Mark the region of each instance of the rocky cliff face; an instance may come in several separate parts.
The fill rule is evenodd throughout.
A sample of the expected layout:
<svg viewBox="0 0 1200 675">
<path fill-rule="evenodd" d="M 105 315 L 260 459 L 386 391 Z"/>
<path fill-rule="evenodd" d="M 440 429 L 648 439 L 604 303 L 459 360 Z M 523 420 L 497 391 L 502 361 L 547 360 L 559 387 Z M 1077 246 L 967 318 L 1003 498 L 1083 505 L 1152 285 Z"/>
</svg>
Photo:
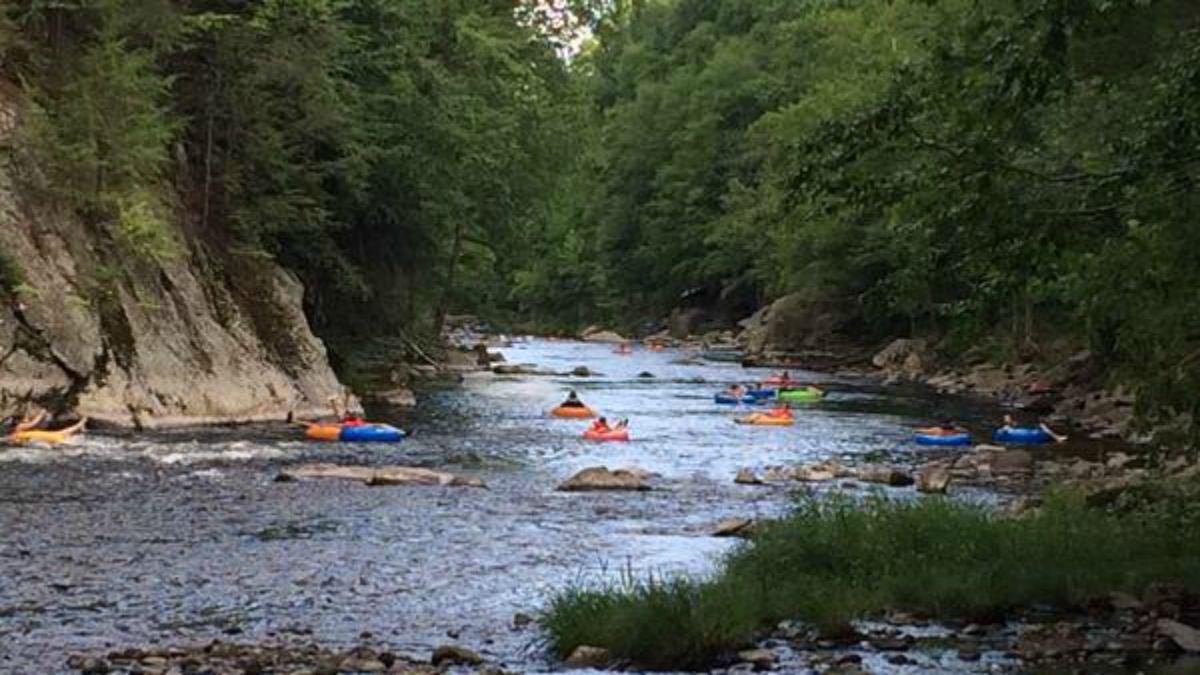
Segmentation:
<svg viewBox="0 0 1200 675">
<path fill-rule="evenodd" d="M 16 104 L 0 91 L 0 415 L 8 415 L 32 400 L 58 411 L 71 411 L 111 425 L 153 427 L 185 424 L 280 419 L 290 411 L 302 416 L 326 411 L 326 398 L 342 390 L 326 359 L 324 345 L 312 334 L 301 307 L 303 289 L 296 279 L 266 258 L 214 250 L 178 228 L 174 253 L 157 261 L 129 254 L 106 231 L 31 197 L 19 186 L 8 150 L 17 121 Z"/>
</svg>

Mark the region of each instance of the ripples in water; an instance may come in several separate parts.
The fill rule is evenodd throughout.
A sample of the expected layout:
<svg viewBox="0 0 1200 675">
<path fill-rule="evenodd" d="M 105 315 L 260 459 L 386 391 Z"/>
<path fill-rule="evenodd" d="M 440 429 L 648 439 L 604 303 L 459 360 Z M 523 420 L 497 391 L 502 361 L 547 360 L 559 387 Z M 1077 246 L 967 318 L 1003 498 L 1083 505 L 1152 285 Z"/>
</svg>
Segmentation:
<svg viewBox="0 0 1200 675">
<path fill-rule="evenodd" d="M 307 444 L 281 425 L 218 430 L 187 430 L 143 436 L 90 436 L 73 446 L 0 449 L 0 644 L 0 671 L 49 672 L 62 668 L 67 653 L 118 645 L 309 633 L 328 645 L 350 645 L 366 630 L 398 649 L 423 654 L 452 635 L 492 659 L 524 670 L 541 665 L 533 634 L 510 629 L 512 613 L 537 611 L 549 593 L 569 582 L 635 571 L 705 573 L 731 543 L 703 535 L 723 516 L 774 516 L 788 508 L 788 491 L 733 485 L 738 467 L 816 461 L 832 455 L 857 455 L 882 449 L 910 453 L 905 425 L 947 413 L 921 397 L 890 393 L 847 379 L 798 372 L 830 387 L 829 399 L 800 409 L 796 427 L 773 429 L 733 425 L 734 410 L 713 405 L 711 396 L 725 384 L 763 376 L 728 364 L 680 365 L 671 351 L 616 357 L 603 345 L 532 342 L 504 351 L 510 362 L 533 362 L 562 372 L 582 364 L 606 374 L 597 378 L 469 376 L 461 386 L 431 389 L 415 411 L 396 421 L 415 432 L 395 447 Z M 482 477 L 490 489 L 376 488 L 341 481 L 272 482 L 280 465 L 308 461 L 429 466 Z M 664 490 L 637 494 L 562 494 L 552 488 L 579 468 L 635 465 L 660 474 Z M 548 418 L 545 413 L 571 389 L 610 418 L 631 418 L 632 443 L 595 445 L 577 438 L 584 423 Z"/>
</svg>

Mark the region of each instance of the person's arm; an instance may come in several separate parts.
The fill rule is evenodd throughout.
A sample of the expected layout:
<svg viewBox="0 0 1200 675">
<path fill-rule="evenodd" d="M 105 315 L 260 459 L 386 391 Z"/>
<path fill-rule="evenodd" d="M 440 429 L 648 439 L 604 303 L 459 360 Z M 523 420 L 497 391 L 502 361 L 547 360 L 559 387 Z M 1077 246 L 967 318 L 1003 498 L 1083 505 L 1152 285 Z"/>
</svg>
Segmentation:
<svg viewBox="0 0 1200 675">
<path fill-rule="evenodd" d="M 1065 442 L 1068 438 L 1067 436 L 1057 433 L 1051 429 L 1044 423 L 1039 424 L 1040 429 L 1053 439 L 1057 443 Z"/>
<path fill-rule="evenodd" d="M 27 416 L 20 422 L 15 425 L 13 429 L 13 433 L 27 431 L 37 427 L 46 419 L 47 414 L 45 410 L 40 410 L 31 416 Z"/>
<path fill-rule="evenodd" d="M 65 436 L 69 437 L 81 431 L 85 428 L 88 421 L 88 417 L 82 417 L 79 421 L 72 425 L 59 431 Z"/>
</svg>

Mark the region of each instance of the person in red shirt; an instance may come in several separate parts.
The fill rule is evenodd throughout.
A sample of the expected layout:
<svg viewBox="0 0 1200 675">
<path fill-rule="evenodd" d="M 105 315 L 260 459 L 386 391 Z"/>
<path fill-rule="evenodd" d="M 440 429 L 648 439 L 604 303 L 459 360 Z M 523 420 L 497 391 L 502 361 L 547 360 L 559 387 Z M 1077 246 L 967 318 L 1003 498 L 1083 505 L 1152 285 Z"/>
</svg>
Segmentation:
<svg viewBox="0 0 1200 675">
<path fill-rule="evenodd" d="M 792 417 L 790 406 L 786 403 L 782 403 L 782 404 L 770 410 L 766 415 L 773 418 L 780 418 L 787 419 Z"/>
<path fill-rule="evenodd" d="M 328 400 L 334 413 L 340 424 L 347 426 L 360 426 L 365 424 L 365 421 L 349 410 L 349 404 L 350 394 L 346 391 L 343 401 L 339 402 L 336 396 L 330 396 Z"/>
</svg>

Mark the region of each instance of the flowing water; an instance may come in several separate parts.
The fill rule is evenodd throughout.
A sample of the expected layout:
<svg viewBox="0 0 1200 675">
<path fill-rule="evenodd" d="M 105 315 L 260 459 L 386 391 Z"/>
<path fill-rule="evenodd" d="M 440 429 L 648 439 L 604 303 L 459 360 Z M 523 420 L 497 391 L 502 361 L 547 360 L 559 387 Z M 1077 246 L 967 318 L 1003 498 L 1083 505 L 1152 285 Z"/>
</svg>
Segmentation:
<svg viewBox="0 0 1200 675">
<path fill-rule="evenodd" d="M 915 454 L 904 427 L 946 414 L 946 402 L 825 375 L 794 373 L 828 385 L 829 397 L 798 412 L 797 426 L 786 428 L 743 427 L 732 423 L 733 409 L 714 405 L 711 394 L 727 383 L 766 375 L 731 364 L 680 362 L 681 353 L 640 351 L 620 357 L 603 345 L 534 341 L 503 350 L 510 363 L 528 362 L 561 371 L 583 364 L 603 374 L 594 378 L 469 376 L 464 383 L 424 392 L 421 404 L 400 421 L 415 434 L 394 447 L 306 443 L 284 426 L 184 431 L 138 436 L 91 436 L 68 448 L 0 448 L 0 672 L 38 673 L 62 671 L 68 654 L 129 646 L 298 636 L 334 647 L 366 639 L 420 657 L 442 642 L 460 643 L 509 668 L 524 671 L 553 667 L 538 646 L 536 631 L 512 628 L 513 613 L 535 613 L 556 588 L 618 575 L 625 571 L 703 574 L 732 543 L 706 535 L 716 521 L 727 516 L 763 517 L 783 513 L 792 497 L 787 489 L 739 486 L 731 481 L 738 469 L 856 455 L 882 449 Z M 481 477 L 489 488 L 371 487 L 335 479 L 274 483 L 279 467 L 308 461 L 426 466 Z M 575 494 L 555 492 L 555 485 L 583 467 L 637 466 L 659 474 L 662 489 L 647 493 Z M 546 417 L 570 388 L 610 418 L 630 418 L 633 442 L 594 445 L 577 438 L 585 423 Z"/>
</svg>

